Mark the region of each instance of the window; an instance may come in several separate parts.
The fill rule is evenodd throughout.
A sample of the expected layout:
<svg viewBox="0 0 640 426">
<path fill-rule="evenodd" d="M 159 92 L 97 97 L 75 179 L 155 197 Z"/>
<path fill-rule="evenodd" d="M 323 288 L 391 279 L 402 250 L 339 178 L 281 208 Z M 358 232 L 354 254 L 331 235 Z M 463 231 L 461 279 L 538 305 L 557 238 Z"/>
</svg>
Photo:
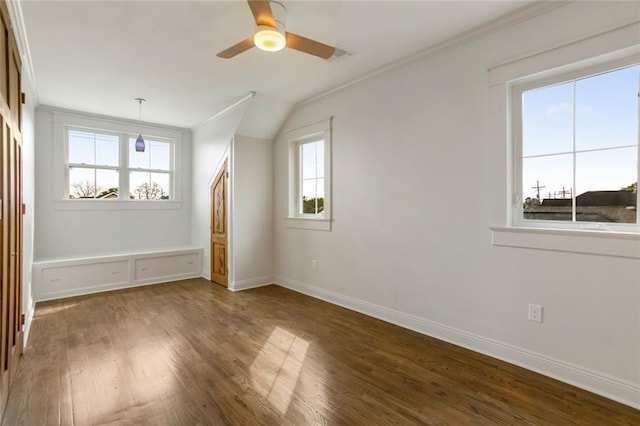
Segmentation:
<svg viewBox="0 0 640 426">
<path fill-rule="evenodd" d="M 128 142 L 129 148 L 129 197 L 132 199 L 145 199 L 149 200 L 160 199 L 169 199 L 170 193 L 171 167 L 171 143 L 152 140 L 147 140 L 145 152 L 135 152 L 136 137 L 130 137 Z"/>
<path fill-rule="evenodd" d="M 286 225 L 290 227 L 323 230 L 330 230 L 331 199 L 330 158 L 331 136 L 331 119 L 317 124 L 282 133 L 289 144 L 289 212 Z"/>
<path fill-rule="evenodd" d="M 70 199 L 117 199 L 119 192 L 119 139 L 117 135 L 74 129 L 68 129 L 67 135 L 68 145 L 68 194 Z"/>
<path fill-rule="evenodd" d="M 297 203 L 298 214 L 303 215 L 322 215 L 324 210 L 324 140 L 321 139 L 298 143 L 299 161 L 299 179 L 298 187 L 299 189 Z"/>
<path fill-rule="evenodd" d="M 616 229 L 634 231 L 638 229 L 638 180 L 639 172 L 638 153 L 640 64 L 617 66 L 611 64 L 516 86 L 514 92 L 514 136 L 516 205 L 514 223 L 519 225 L 570 228 Z"/>
<path fill-rule="evenodd" d="M 76 200 L 174 200 L 173 187 L 173 140 L 161 137 L 145 136 L 145 152 L 135 152 L 136 134 L 115 132 L 72 126 L 64 126 L 66 146 L 66 170 L 65 199 Z"/>
</svg>

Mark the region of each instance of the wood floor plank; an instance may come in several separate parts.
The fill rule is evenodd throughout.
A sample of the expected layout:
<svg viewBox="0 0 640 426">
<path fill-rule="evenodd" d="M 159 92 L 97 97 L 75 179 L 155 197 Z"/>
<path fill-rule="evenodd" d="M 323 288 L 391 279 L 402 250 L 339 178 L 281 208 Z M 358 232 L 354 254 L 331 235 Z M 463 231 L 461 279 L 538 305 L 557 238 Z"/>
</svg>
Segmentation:
<svg viewBox="0 0 640 426">
<path fill-rule="evenodd" d="M 2 425 L 248 425 L 417 424 L 440 425 L 639 425 L 639 411 L 532 372 L 276 286 L 234 293 L 201 279 L 195 279 L 37 304 L 31 334 L 8 404 Z"/>
</svg>

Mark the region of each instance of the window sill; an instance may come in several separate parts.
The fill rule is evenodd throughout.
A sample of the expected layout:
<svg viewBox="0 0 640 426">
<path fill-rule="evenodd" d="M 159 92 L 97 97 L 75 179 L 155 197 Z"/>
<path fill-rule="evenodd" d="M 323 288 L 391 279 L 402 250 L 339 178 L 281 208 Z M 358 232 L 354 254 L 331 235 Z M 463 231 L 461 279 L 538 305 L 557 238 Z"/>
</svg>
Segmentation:
<svg viewBox="0 0 640 426">
<path fill-rule="evenodd" d="M 301 217 L 288 217 L 284 219 L 285 221 L 285 227 L 290 228 L 305 229 L 325 231 L 331 231 L 331 219 L 321 219 Z"/>
<path fill-rule="evenodd" d="M 74 210 L 176 210 L 182 208 L 182 202 L 173 200 L 156 201 L 152 200 L 133 200 L 129 201 L 125 200 L 62 200 L 53 202 L 55 210 L 73 211 Z"/>
<path fill-rule="evenodd" d="M 507 227 L 491 227 L 492 235 L 492 245 L 497 246 L 524 248 L 607 256 L 640 259 L 640 234 L 620 232 L 609 232 L 593 230 L 566 230 L 542 228 Z"/>
</svg>

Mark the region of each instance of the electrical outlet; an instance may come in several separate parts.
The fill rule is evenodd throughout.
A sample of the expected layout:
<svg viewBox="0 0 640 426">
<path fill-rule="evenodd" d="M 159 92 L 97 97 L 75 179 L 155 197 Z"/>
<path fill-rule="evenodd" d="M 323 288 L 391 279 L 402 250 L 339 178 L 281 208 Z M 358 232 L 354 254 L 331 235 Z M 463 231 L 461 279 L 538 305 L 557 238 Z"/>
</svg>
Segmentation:
<svg viewBox="0 0 640 426">
<path fill-rule="evenodd" d="M 543 307 L 539 305 L 532 304 L 528 304 L 528 320 L 531 321 L 541 323 L 543 322 Z"/>
<path fill-rule="evenodd" d="M 312 260 L 311 263 L 311 269 L 315 271 L 316 269 L 317 271 L 317 260 Z"/>
</svg>

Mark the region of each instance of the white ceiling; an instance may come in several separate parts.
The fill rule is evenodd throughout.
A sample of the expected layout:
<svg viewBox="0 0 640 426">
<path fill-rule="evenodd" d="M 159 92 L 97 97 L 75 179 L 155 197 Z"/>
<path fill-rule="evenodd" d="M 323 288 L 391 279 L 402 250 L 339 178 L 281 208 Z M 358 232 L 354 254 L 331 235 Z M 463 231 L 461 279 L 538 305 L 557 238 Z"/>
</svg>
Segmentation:
<svg viewBox="0 0 640 426">
<path fill-rule="evenodd" d="M 39 102 L 43 104 L 125 118 L 138 119 L 138 107 L 133 98 L 142 96 L 149 101 L 143 106 L 143 121 L 192 128 L 251 91 L 256 91 L 266 104 L 290 105 L 363 76 L 375 69 L 415 53 L 526 5 L 525 1 L 284 1 L 287 11 L 287 30 L 351 51 L 353 55 L 334 61 L 327 61 L 289 49 L 275 53 L 262 52 L 255 48 L 232 59 L 219 59 L 216 53 L 250 36 L 255 28 L 252 16 L 245 0 L 225 1 L 42 1 L 22 0 L 22 10 L 36 78 Z"/>
</svg>

